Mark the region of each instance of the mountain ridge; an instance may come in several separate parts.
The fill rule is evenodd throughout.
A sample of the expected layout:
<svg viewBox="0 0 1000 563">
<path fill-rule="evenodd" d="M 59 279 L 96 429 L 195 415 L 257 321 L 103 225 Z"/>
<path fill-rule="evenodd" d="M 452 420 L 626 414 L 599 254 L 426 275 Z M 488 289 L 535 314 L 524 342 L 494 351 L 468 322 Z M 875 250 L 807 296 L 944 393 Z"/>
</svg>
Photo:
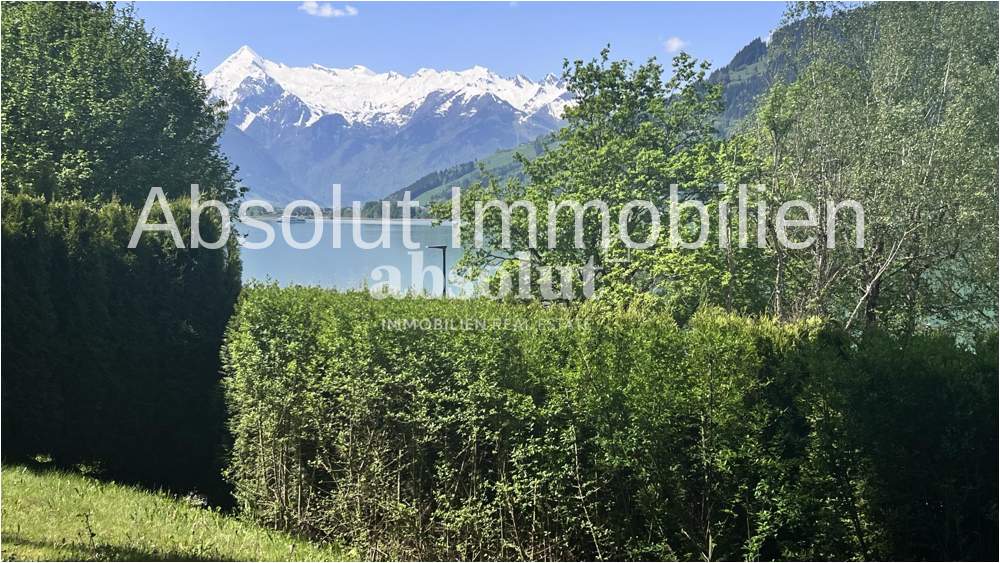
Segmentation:
<svg viewBox="0 0 1000 563">
<path fill-rule="evenodd" d="M 205 82 L 212 93 L 229 107 L 240 106 L 251 96 L 266 94 L 268 87 L 279 87 L 282 94 L 298 99 L 312 112 L 307 121 L 295 123 L 300 126 L 309 126 L 325 115 L 341 115 L 350 123 L 403 125 L 422 100 L 437 92 L 447 92 L 440 110 L 445 113 L 453 103 L 489 94 L 507 103 L 523 114 L 522 120 L 526 120 L 540 111 L 558 118 L 569 99 L 563 82 L 552 73 L 536 83 L 523 75 L 505 77 L 479 65 L 460 71 L 421 68 L 408 76 L 394 71 L 377 73 L 359 64 L 345 70 L 316 64 L 305 67 L 291 67 L 262 57 L 245 44 L 205 76 Z M 241 122 L 239 128 L 244 131 L 249 123 Z"/>
<path fill-rule="evenodd" d="M 537 83 L 522 75 L 503 77 L 479 65 L 463 71 L 421 69 L 409 75 L 392 72 L 377 73 L 360 65 L 343 70 L 315 64 L 308 67 L 291 67 L 263 57 L 245 45 L 204 77 L 213 98 L 223 101 L 230 118 L 221 140 L 222 149 L 239 168 L 240 181 L 249 188 L 247 196 L 268 200 L 279 205 L 298 198 L 327 201 L 332 183 L 341 184 L 343 201 L 365 201 L 385 196 L 433 171 L 489 156 L 498 150 L 513 148 L 561 127 L 562 111 L 572 100 L 563 83 L 552 74 Z"/>
</svg>

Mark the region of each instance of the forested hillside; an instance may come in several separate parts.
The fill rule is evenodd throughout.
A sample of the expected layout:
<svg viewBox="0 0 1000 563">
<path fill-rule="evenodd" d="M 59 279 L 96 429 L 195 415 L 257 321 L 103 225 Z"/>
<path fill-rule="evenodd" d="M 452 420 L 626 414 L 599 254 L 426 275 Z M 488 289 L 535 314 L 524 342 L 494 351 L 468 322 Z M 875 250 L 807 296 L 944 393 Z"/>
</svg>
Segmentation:
<svg viewBox="0 0 1000 563">
<path fill-rule="evenodd" d="M 721 86 L 723 107 L 718 123 L 720 134 L 725 135 L 731 134 L 741 121 L 754 113 L 763 95 L 776 83 L 794 81 L 796 74 L 794 61 L 798 60 L 794 55 L 801 47 L 800 40 L 802 24 L 792 23 L 775 30 L 767 40 L 757 38 L 739 51 L 730 62 L 712 73 L 707 81 Z"/>
<path fill-rule="evenodd" d="M 477 182 L 484 182 L 490 177 L 506 179 L 523 177 L 523 167 L 517 156 L 530 160 L 542 153 L 555 139 L 550 135 L 546 135 L 512 149 L 500 151 L 484 159 L 465 163 L 440 171 L 429 174 L 416 182 L 386 197 L 385 200 L 396 201 L 401 200 L 405 192 L 409 191 L 411 199 L 418 200 L 424 203 L 450 197 L 450 189 L 454 186 L 465 188 Z"/>
</svg>

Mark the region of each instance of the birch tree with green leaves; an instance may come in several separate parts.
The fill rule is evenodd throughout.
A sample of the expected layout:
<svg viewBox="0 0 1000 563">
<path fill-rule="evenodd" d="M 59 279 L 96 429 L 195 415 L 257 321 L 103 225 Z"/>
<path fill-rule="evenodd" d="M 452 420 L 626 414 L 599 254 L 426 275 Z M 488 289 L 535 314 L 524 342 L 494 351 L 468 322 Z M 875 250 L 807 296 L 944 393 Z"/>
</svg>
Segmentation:
<svg viewBox="0 0 1000 563">
<path fill-rule="evenodd" d="M 786 318 L 819 313 L 839 320 L 849 327 L 880 326 L 902 332 L 945 326 L 970 330 L 996 326 L 997 265 L 997 9 L 991 4 L 873 4 L 852 10 L 823 13 L 814 6 L 793 6 L 789 16 L 809 19 L 799 56 L 808 62 L 794 83 L 776 85 L 763 101 L 753 126 L 771 200 L 803 199 L 817 204 L 816 225 L 798 232 L 824 241 L 835 227 L 835 248 L 816 243 L 809 251 L 778 255 L 772 311 Z M 858 249 L 849 211 L 830 223 L 822 200 L 859 201 L 865 212 L 864 246 Z"/>
<path fill-rule="evenodd" d="M 530 261 L 536 273 L 539 268 L 582 267 L 590 263 L 598 272 L 596 283 L 599 290 L 614 287 L 641 287 L 648 291 L 664 282 L 654 272 L 651 276 L 642 265 L 644 251 L 626 249 L 620 240 L 623 230 L 635 241 L 647 241 L 651 235 L 649 210 L 626 207 L 631 200 L 651 201 L 662 210 L 668 200 L 670 183 L 690 190 L 704 173 L 702 161 L 710 161 L 717 143 L 711 121 L 720 109 L 719 89 L 705 82 L 708 65 L 681 52 L 667 71 L 654 59 L 635 67 L 629 61 L 611 60 L 610 49 L 604 49 L 597 59 L 564 63 L 564 77 L 576 100 L 565 113 L 566 124 L 549 150 L 533 161 L 522 160 L 528 181 L 488 182 L 471 187 L 462 193 L 462 218 L 468 227 L 462 232 L 466 251 L 462 266 L 466 274 L 476 275 L 493 266 L 501 272 L 514 272 L 522 259 Z M 476 207 L 493 200 L 530 202 L 536 211 L 534 219 L 522 208 L 513 209 L 508 240 L 503 237 L 499 213 L 484 213 L 482 246 L 476 246 L 472 229 Z M 577 213 L 561 202 L 575 202 L 583 208 Z M 578 277 L 572 281 L 578 287 L 585 282 Z M 614 279 L 627 279 L 624 286 Z"/>
</svg>

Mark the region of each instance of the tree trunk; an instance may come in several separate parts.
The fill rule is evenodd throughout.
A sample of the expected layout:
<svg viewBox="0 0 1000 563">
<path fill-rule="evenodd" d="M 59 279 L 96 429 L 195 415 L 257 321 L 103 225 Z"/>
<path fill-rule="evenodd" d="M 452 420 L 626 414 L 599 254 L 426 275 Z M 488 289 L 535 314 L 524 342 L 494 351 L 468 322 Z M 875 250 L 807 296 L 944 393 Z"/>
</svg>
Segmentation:
<svg viewBox="0 0 1000 563">
<path fill-rule="evenodd" d="M 873 282 L 869 293 L 866 299 L 865 310 L 866 327 L 871 328 L 877 325 L 878 319 L 878 306 L 881 282 L 881 277 Z"/>
</svg>

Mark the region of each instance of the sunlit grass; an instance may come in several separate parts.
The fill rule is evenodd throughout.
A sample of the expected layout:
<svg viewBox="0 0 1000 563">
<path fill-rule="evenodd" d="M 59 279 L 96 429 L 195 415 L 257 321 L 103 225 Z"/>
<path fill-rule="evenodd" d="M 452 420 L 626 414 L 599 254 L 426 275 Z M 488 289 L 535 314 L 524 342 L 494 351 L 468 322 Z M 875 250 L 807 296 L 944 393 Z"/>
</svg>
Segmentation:
<svg viewBox="0 0 1000 563">
<path fill-rule="evenodd" d="M 2 544 L 0 554 L 5 561 L 24 560 L 341 560 L 348 556 L 339 551 L 314 545 L 289 535 L 269 530 L 171 496 L 57 471 L 37 471 L 20 466 L 5 466 L 2 470 Z"/>
</svg>

